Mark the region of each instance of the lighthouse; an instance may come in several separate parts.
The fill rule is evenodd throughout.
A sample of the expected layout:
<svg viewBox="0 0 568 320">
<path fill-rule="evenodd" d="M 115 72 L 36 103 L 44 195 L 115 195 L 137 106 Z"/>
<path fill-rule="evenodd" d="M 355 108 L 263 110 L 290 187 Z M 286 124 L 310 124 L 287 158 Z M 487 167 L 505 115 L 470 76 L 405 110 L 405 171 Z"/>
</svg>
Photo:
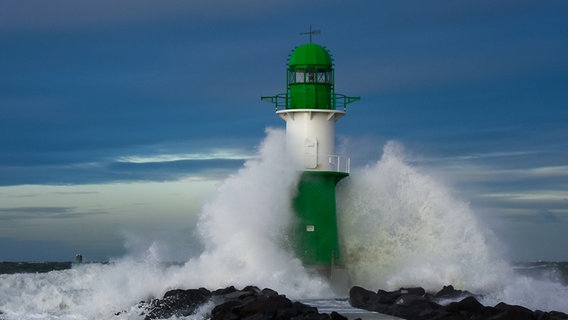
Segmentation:
<svg viewBox="0 0 568 320">
<path fill-rule="evenodd" d="M 296 47 L 288 57 L 286 80 L 286 93 L 261 97 L 262 100 L 274 103 L 276 114 L 286 122 L 286 130 L 287 150 L 301 174 L 295 197 L 292 206 L 296 215 L 290 233 L 290 238 L 296 254 L 306 266 L 313 267 L 326 273 L 333 272 L 334 268 L 342 265 L 341 260 L 336 213 L 336 196 L 335 187 L 338 182 L 349 175 L 350 167 L 350 158 L 335 154 L 335 123 L 346 114 L 348 104 L 357 101 L 360 97 L 350 97 L 335 93 L 333 61 L 329 51 L 324 47 L 313 43 L 309 43 Z"/>
</svg>

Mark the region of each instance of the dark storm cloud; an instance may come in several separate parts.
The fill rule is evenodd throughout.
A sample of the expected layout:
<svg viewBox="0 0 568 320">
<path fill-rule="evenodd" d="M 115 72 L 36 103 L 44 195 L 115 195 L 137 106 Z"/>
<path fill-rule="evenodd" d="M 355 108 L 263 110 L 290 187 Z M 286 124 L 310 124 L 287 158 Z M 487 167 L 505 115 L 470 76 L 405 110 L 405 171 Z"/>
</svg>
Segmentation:
<svg viewBox="0 0 568 320">
<path fill-rule="evenodd" d="M 165 2 L 158 2 L 151 0 L 100 0 L 95 2 L 85 1 L 53 0 L 48 1 L 36 0 L 4 0 L 2 6 L 4 10 L 0 11 L 0 26 L 7 28 L 16 28 L 20 29 L 33 28 L 55 29 L 66 28 L 90 28 L 153 22 L 190 19 L 199 21 L 225 19 L 231 18 L 236 19 L 250 18 L 260 14 L 286 9 L 289 5 L 268 3 L 256 0 L 245 0 L 237 2 L 227 0 L 199 1 L 172 0 Z"/>
<path fill-rule="evenodd" d="M 135 179 L 174 179 L 178 174 L 235 168 L 240 162 L 208 160 L 169 164 L 115 164 L 114 159 L 144 150 L 149 154 L 172 153 L 171 142 L 186 151 L 200 141 L 202 145 L 230 144 L 249 149 L 262 139 L 264 126 L 282 126 L 269 105 L 262 104 L 257 97 L 285 91 L 285 61 L 292 47 L 306 40 L 298 35 L 311 23 L 324 31 L 315 39 L 327 45 L 336 59 L 337 92 L 363 96 L 363 100 L 350 109 L 349 120 L 341 120 L 341 134 L 372 137 L 377 141 L 397 138 L 417 152 L 451 156 L 527 149 L 527 145 L 545 147 L 567 135 L 565 128 L 568 74 L 565 14 L 567 8 L 562 1 L 543 2 L 436 1 L 432 2 L 406 1 L 395 3 L 369 1 L 357 6 L 340 2 L 308 3 L 297 1 L 276 4 L 259 1 L 158 2 L 150 1 L 8 1 L 0 3 L 0 70 L 0 148 L 0 184 L 47 183 L 80 183 Z M 566 155 L 566 145 L 555 154 Z M 547 165 L 560 165 L 559 161 L 548 161 Z"/>
<path fill-rule="evenodd" d="M 223 145 L 232 140 L 248 148 L 251 142 L 259 140 L 266 122 L 253 116 L 254 108 L 248 108 L 244 114 L 240 105 L 257 101 L 257 96 L 242 98 L 242 84 L 251 82 L 252 73 L 241 75 L 235 71 L 230 78 L 221 68 L 231 69 L 221 61 L 235 63 L 239 60 L 222 59 L 222 53 L 217 54 L 221 62 L 209 65 L 191 61 L 207 61 L 207 52 L 218 52 L 207 43 L 197 51 L 187 38 L 171 44 L 168 37 L 148 40 L 145 28 L 136 32 L 116 35 L 113 30 L 99 34 L 85 33 L 27 35 L 8 40 L 9 44 L 3 52 L 8 58 L 0 60 L 0 66 L 6 71 L 0 79 L 2 113 L 0 117 L 0 135 L 2 174 L 1 185 L 32 183 L 64 183 L 95 182 L 140 177 L 143 171 L 119 173 L 109 166 L 108 159 L 126 155 L 134 149 L 154 146 L 158 151 L 177 141 L 183 150 L 198 144 Z M 163 174 L 153 174 L 146 179 L 169 179 L 173 171 L 166 170 Z M 235 85 L 233 76 L 243 81 Z M 193 139 L 184 145 L 180 141 Z M 204 168 L 203 161 L 196 168 Z M 174 30 L 161 30 L 163 34 Z"/>
</svg>

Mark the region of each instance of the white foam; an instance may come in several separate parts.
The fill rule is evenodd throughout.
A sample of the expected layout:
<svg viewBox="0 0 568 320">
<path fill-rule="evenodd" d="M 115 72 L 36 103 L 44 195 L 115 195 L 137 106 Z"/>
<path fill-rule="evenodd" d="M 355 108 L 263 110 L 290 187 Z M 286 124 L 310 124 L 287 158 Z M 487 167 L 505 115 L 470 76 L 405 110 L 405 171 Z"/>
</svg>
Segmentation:
<svg viewBox="0 0 568 320">
<path fill-rule="evenodd" d="M 340 198 L 339 219 L 345 254 L 352 279 L 358 284 L 383 288 L 397 288 L 403 286 L 419 284 L 427 289 L 435 290 L 449 284 L 473 290 L 486 289 L 509 271 L 506 264 L 494 255 L 475 218 L 467 204 L 454 198 L 447 188 L 431 177 L 408 165 L 402 160 L 401 145 L 390 141 L 385 147 L 381 160 L 374 165 L 352 174 L 338 192 Z"/>
<path fill-rule="evenodd" d="M 493 243 L 488 229 L 481 225 L 466 202 L 455 197 L 448 187 L 423 171 L 406 163 L 401 144 L 390 142 L 385 145 L 380 161 L 354 173 L 338 187 L 338 217 L 344 258 L 353 283 L 372 289 L 394 289 L 411 286 L 421 286 L 430 291 L 438 291 L 445 285 L 453 284 L 456 288 L 486 295 L 485 303 L 489 304 L 501 301 L 529 306 L 535 309 L 540 308 L 566 311 L 567 287 L 553 281 L 539 281 L 515 274 L 512 268 L 494 249 L 500 245 Z"/>
<path fill-rule="evenodd" d="M 522 275 L 517 274 L 504 281 L 501 288 L 485 294 L 481 301 L 484 305 L 494 305 L 500 302 L 505 302 L 511 304 L 521 305 L 532 310 L 536 310 L 549 311 L 553 310 L 568 313 L 568 287 L 552 279 L 537 279 Z"/>
<path fill-rule="evenodd" d="M 186 268 L 197 270 L 201 281 L 211 287 L 231 285 L 242 286 L 249 284 L 271 287 L 277 291 L 282 290 L 293 296 L 319 296 L 330 289 L 323 279 L 311 277 L 306 273 L 299 260 L 288 249 L 288 228 L 292 216 L 291 199 L 295 191 L 299 174 L 286 154 L 285 147 L 285 136 L 283 130 L 268 130 L 268 136 L 261 146 L 259 159 L 247 162 L 243 169 L 223 183 L 216 198 L 205 205 L 198 224 L 199 233 L 204 242 L 205 250 L 199 257 L 188 262 Z"/>
</svg>

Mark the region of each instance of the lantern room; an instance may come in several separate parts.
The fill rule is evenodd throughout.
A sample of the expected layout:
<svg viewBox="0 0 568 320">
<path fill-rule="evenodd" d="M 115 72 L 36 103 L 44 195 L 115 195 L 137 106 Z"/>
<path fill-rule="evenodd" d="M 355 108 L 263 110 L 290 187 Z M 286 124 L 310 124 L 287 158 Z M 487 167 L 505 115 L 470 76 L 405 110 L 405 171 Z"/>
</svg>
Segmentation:
<svg viewBox="0 0 568 320">
<path fill-rule="evenodd" d="M 289 58 L 288 64 L 287 93 L 288 102 L 287 109 L 334 109 L 333 96 L 333 85 L 334 79 L 332 58 L 325 48 L 316 44 L 309 43 L 298 47 L 293 51 Z"/>
</svg>

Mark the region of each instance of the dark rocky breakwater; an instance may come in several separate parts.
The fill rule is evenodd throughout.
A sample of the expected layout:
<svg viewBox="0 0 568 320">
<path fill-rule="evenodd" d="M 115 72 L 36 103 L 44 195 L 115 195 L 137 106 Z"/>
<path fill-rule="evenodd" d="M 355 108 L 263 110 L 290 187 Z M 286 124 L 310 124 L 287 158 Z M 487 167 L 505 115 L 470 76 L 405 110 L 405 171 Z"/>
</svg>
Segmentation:
<svg viewBox="0 0 568 320">
<path fill-rule="evenodd" d="M 214 320 L 256 319 L 254 320 L 269 319 L 284 320 L 288 319 L 309 320 L 347 320 L 347 318 L 335 312 L 328 314 L 318 312 L 317 308 L 298 302 L 293 301 L 273 290 L 268 288 L 262 289 L 252 286 L 245 287 L 242 291 L 232 287 L 211 291 L 204 288 L 184 290 L 177 289 L 167 292 L 162 299 L 157 299 L 142 307 L 145 311 L 145 320 L 164 319 L 175 317 L 185 317 L 193 314 L 203 305 L 209 302 L 215 304 L 205 317 Z"/>
<path fill-rule="evenodd" d="M 422 288 L 404 288 L 394 291 L 379 290 L 375 292 L 356 286 L 349 291 L 349 302 L 354 307 L 377 312 L 411 320 L 440 320 L 444 319 L 453 320 L 469 319 L 514 320 L 547 320 L 568 319 L 568 315 L 564 313 L 555 311 L 545 312 L 537 310 L 533 311 L 521 306 L 507 304 L 502 302 L 492 307 L 482 305 L 471 292 L 456 290 L 451 286 L 447 286 L 437 293 L 433 294 L 428 293 Z M 439 301 L 455 301 L 442 305 Z"/>
<path fill-rule="evenodd" d="M 336 312 L 327 313 L 319 313 L 317 308 L 296 301 L 292 301 L 285 296 L 271 289 L 249 286 L 239 291 L 233 286 L 213 291 L 204 288 L 183 290 L 179 289 L 168 291 L 163 298 L 141 303 L 140 307 L 146 320 L 167 319 L 174 317 L 184 317 L 194 314 L 205 306 L 203 311 L 204 318 L 216 320 L 256 319 L 339 320 L 348 320 L 344 316 Z M 404 288 L 394 291 L 379 290 L 375 292 L 356 286 L 349 291 L 349 302 L 353 307 L 411 320 L 450 320 L 473 319 L 512 320 L 551 320 L 568 319 L 568 314 L 554 311 L 547 312 L 530 310 L 521 306 L 500 303 L 492 307 L 482 305 L 471 292 L 456 290 L 450 285 L 436 293 L 428 293 L 422 288 Z"/>
</svg>

